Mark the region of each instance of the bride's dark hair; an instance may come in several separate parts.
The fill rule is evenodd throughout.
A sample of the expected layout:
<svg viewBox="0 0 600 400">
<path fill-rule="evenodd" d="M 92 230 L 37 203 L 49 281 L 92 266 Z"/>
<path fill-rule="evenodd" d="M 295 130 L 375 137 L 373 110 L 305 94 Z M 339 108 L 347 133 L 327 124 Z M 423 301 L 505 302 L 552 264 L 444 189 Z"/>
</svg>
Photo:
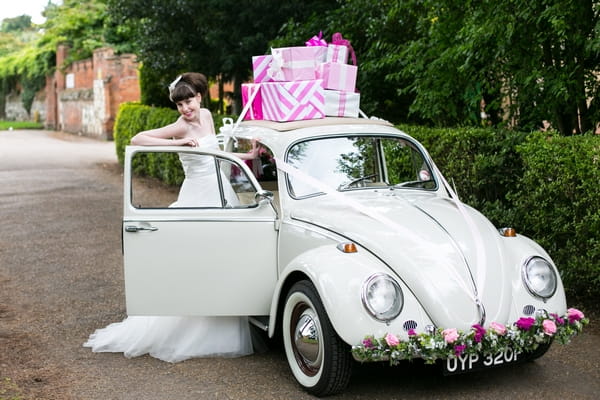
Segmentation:
<svg viewBox="0 0 600 400">
<path fill-rule="evenodd" d="M 200 73 L 194 72 L 186 72 L 178 77 L 169 87 L 170 95 L 170 99 L 175 103 L 193 97 L 198 93 L 204 98 L 208 90 L 208 82 L 206 76 Z"/>
</svg>

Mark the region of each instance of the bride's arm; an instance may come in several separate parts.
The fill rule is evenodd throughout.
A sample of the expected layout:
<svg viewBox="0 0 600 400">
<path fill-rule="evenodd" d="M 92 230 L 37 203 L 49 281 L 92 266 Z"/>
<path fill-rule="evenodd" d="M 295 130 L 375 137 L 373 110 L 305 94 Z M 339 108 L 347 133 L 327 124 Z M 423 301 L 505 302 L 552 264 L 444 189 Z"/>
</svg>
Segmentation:
<svg viewBox="0 0 600 400">
<path fill-rule="evenodd" d="M 252 147 L 250 151 L 246 153 L 231 153 L 243 160 L 251 160 L 257 158 L 259 154 L 259 148 L 257 144 L 257 139 L 252 139 L 251 141 Z"/>
<path fill-rule="evenodd" d="M 148 146 L 196 146 L 197 144 L 194 138 L 188 137 L 184 137 L 186 130 L 185 122 L 180 119 L 175 122 L 166 126 L 137 133 L 131 140 L 131 145 Z"/>
</svg>

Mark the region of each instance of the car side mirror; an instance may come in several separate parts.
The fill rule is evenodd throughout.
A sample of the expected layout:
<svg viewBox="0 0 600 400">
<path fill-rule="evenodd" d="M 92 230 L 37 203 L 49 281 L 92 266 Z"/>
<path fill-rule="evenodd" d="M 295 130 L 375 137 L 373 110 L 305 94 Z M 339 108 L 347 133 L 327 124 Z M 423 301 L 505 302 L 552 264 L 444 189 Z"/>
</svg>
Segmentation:
<svg viewBox="0 0 600 400">
<path fill-rule="evenodd" d="M 274 193 L 271 191 L 265 190 L 261 190 L 257 192 L 256 192 L 254 197 L 256 202 L 259 203 L 264 200 L 269 200 L 267 201 L 272 202 L 274 198 Z"/>
</svg>

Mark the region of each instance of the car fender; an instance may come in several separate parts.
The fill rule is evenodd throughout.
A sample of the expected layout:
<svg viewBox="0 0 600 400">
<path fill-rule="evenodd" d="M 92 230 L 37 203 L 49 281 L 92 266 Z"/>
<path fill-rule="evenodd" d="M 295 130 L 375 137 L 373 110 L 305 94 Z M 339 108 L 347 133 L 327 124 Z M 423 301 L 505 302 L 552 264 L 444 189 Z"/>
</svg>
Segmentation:
<svg viewBox="0 0 600 400">
<path fill-rule="evenodd" d="M 294 282 L 303 279 L 309 279 L 316 288 L 333 327 L 342 340 L 349 344 L 358 344 L 367 335 L 383 336 L 387 333 L 407 336 L 404 321 L 414 321 L 423 330 L 430 321 L 423 309 L 411 292 L 402 282 L 383 262 L 367 251 L 359 247 L 357 253 L 344 253 L 332 245 L 323 245 L 300 254 L 289 262 L 282 271 L 276 286 L 270 310 L 269 336 L 274 337 L 277 319 L 284 306 L 288 290 Z M 401 287 L 404 299 L 404 306 L 399 317 L 388 323 L 376 320 L 366 311 L 361 299 L 363 283 L 374 273 L 385 273 L 394 277 Z"/>
<path fill-rule="evenodd" d="M 513 279 L 512 284 L 512 297 L 513 305 L 512 320 L 516 320 L 523 315 L 523 308 L 527 305 L 533 305 L 536 310 L 543 310 L 560 315 L 564 314 L 567 308 L 565 292 L 558 268 L 549 255 L 540 245 L 528 237 L 521 235 L 514 237 L 503 238 L 502 241 L 505 245 L 506 263 L 514 269 L 512 272 Z M 548 299 L 544 300 L 531 295 L 526 287 L 522 277 L 522 266 L 531 256 L 539 256 L 549 261 L 554 269 L 557 279 L 557 287 L 553 296 Z"/>
</svg>

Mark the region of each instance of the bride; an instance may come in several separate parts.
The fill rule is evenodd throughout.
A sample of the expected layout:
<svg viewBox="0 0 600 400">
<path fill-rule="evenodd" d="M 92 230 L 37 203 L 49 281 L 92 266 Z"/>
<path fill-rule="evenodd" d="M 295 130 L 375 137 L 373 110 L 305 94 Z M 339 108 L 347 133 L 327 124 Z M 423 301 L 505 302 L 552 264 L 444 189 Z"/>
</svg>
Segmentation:
<svg viewBox="0 0 600 400">
<path fill-rule="evenodd" d="M 89 347 L 95 352 L 123 352 L 126 357 L 133 357 L 145 354 L 170 362 L 178 362 L 189 358 L 214 356 L 233 357 L 248 355 L 253 352 L 249 327 L 247 317 L 155 316 L 129 316 L 121 322 L 114 323 L 91 334 L 84 346 Z M 170 98 L 177 106 L 180 116 L 177 121 L 164 127 L 141 132 L 131 139 L 131 145 L 175 145 L 219 149 L 215 134 L 214 125 L 210 111 L 201 107 L 201 100 L 208 88 L 206 77 L 199 73 L 189 72 L 181 75 L 169 85 Z M 211 179 L 209 170 L 205 164 L 206 157 L 183 153 L 179 155 L 185 175 L 177 200 L 171 207 L 190 207 L 214 204 L 213 198 L 220 195 L 206 190 L 206 178 Z M 258 151 L 254 142 L 252 152 L 235 154 L 242 159 L 255 159 Z M 235 201 L 232 192 L 227 200 L 231 203 Z"/>
</svg>

